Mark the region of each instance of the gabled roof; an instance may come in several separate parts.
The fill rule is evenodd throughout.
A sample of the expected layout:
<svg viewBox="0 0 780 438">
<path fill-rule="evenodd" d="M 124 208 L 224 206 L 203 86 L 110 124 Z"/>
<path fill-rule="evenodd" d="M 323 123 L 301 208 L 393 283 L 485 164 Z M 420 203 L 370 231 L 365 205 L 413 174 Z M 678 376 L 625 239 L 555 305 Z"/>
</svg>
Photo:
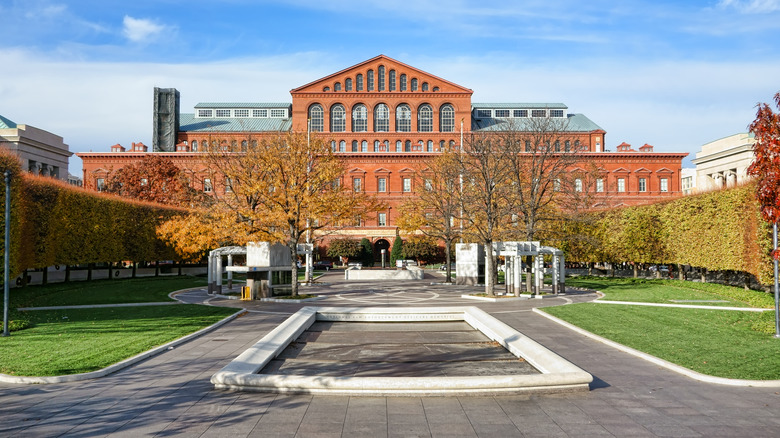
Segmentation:
<svg viewBox="0 0 780 438">
<path fill-rule="evenodd" d="M 6 118 L 1 115 L 0 116 L 0 129 L 13 129 L 17 128 L 17 124 L 9 119 Z"/>
<path fill-rule="evenodd" d="M 534 125 L 531 123 L 530 118 L 515 118 L 511 119 L 497 118 L 489 117 L 491 118 L 472 118 L 472 131 L 502 131 L 511 129 L 521 131 L 534 129 Z M 565 122 L 565 132 L 590 132 L 604 130 L 588 118 L 581 114 L 568 114 Z"/>
<path fill-rule="evenodd" d="M 202 132 L 206 133 L 215 132 L 267 132 L 290 131 L 291 127 L 291 118 L 196 118 L 194 114 L 180 113 L 180 132 Z"/>
<path fill-rule="evenodd" d="M 342 78 L 352 77 L 361 72 L 365 77 L 366 72 L 369 68 L 376 69 L 374 66 L 384 65 L 388 72 L 392 69 L 411 71 L 420 82 L 429 82 L 431 91 L 434 87 L 439 87 L 441 92 L 454 92 L 473 93 L 473 90 L 467 88 L 446 80 L 414 67 L 410 66 L 385 55 L 379 55 L 372 58 L 299 87 L 292 90 L 290 94 L 308 92 L 323 92 L 323 88 L 327 86 L 331 87 L 334 82 L 343 80 Z M 357 93 L 375 93 L 400 92 L 398 86 L 395 91 L 361 91 Z"/>
</svg>

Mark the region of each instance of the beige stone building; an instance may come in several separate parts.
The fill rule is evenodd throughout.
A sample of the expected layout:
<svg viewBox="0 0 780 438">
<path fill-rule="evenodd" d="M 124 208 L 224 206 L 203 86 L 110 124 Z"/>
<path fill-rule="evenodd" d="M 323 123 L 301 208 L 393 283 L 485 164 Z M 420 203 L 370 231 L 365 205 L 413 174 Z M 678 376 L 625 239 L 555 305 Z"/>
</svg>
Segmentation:
<svg viewBox="0 0 780 438">
<path fill-rule="evenodd" d="M 696 158 L 692 161 L 696 166 L 696 174 L 695 191 L 703 192 L 727 187 L 731 187 L 747 180 L 747 168 L 752 162 L 754 157 L 752 148 L 756 140 L 751 133 L 739 133 L 703 145 L 701 151 L 696 154 Z"/>
<path fill-rule="evenodd" d="M 68 160 L 73 153 L 69 151 L 68 145 L 63 142 L 63 138 L 44 130 L 28 125 L 18 124 L 0 115 L 0 147 L 9 149 L 18 155 L 22 162 L 22 168 L 32 173 L 68 181 Z"/>
</svg>

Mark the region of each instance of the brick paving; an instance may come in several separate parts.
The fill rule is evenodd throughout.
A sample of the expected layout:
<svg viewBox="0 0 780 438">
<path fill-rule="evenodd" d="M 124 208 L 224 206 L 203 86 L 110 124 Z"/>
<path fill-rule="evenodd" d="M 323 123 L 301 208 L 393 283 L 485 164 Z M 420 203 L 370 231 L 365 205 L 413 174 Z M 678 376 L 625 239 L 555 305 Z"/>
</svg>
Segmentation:
<svg viewBox="0 0 780 438">
<path fill-rule="evenodd" d="M 212 300 L 212 304 L 247 308 L 251 312 L 199 338 L 106 377 L 87 381 L 47 385 L 0 385 L 0 436 L 137 437 L 141 436 L 266 437 L 582 437 L 595 436 L 646 437 L 780 437 L 780 389 L 717 385 L 695 381 L 570 331 L 530 311 L 533 306 L 561 304 L 563 298 L 502 303 L 483 303 L 459 298 L 466 288 L 418 282 L 408 285 L 346 284 L 333 274 L 327 280 L 330 284 L 311 288 L 329 298 L 310 304 L 326 306 L 425 306 L 476 305 L 592 374 L 595 379 L 588 393 L 486 397 L 344 397 L 268 394 L 215 390 L 209 381 L 211 375 L 302 306 L 295 304 Z M 181 297 L 187 301 L 202 301 L 206 294 L 196 291 Z M 576 301 L 593 299 L 590 295 L 580 294 L 566 298 Z"/>
</svg>

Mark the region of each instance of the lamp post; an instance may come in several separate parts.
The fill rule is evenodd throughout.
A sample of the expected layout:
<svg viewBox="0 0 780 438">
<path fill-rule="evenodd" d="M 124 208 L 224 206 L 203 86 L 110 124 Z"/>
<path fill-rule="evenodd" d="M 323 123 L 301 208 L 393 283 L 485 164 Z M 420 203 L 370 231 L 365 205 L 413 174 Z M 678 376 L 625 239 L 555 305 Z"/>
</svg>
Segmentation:
<svg viewBox="0 0 780 438">
<path fill-rule="evenodd" d="M 9 273 L 10 265 L 9 261 L 10 255 L 10 204 L 11 198 L 10 194 L 11 180 L 11 173 L 7 169 L 4 174 L 5 176 L 5 219 L 4 250 L 4 298 L 3 321 L 3 331 L 2 336 L 5 337 L 9 336 L 9 298 L 10 294 L 9 285 L 10 277 Z"/>
<path fill-rule="evenodd" d="M 780 288 L 778 274 L 778 262 L 777 258 L 773 257 L 774 271 L 774 288 L 775 310 L 775 324 L 776 332 L 774 336 L 776 338 L 780 338 Z M 776 253 L 778 247 L 778 226 L 777 222 L 774 222 L 773 227 L 773 247 Z"/>
</svg>

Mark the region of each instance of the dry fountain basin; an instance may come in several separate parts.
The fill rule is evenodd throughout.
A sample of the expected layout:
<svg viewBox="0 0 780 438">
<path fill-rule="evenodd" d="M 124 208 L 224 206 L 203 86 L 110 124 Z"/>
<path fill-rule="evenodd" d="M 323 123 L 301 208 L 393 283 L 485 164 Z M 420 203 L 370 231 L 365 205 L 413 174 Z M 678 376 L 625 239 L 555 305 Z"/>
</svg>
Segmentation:
<svg viewBox="0 0 780 438">
<path fill-rule="evenodd" d="M 211 377 L 216 388 L 279 393 L 382 396 L 427 396 L 488 395 L 588 391 L 591 375 L 543 346 L 476 307 L 428 308 L 386 308 L 310 307 L 302 308 Z M 352 362 L 356 357 L 382 353 L 383 343 L 394 335 L 425 336 L 417 328 L 431 322 L 443 323 L 464 322 L 483 339 L 477 353 L 456 351 L 448 356 L 457 358 L 442 375 L 415 375 L 416 367 L 403 361 L 393 364 L 383 363 L 381 367 L 365 374 L 350 372 L 345 375 L 333 375 L 332 369 L 343 365 L 354 370 L 356 365 Z M 394 333 L 377 333 L 376 344 L 364 343 L 346 347 L 330 344 L 318 350 L 329 355 L 327 361 L 297 366 L 284 372 L 280 371 L 277 357 L 291 357 L 289 352 L 323 335 L 319 332 L 303 334 L 315 324 L 326 325 L 331 323 L 359 323 L 351 333 L 336 334 L 342 337 L 360 336 L 367 323 L 399 328 L 404 330 L 389 329 Z M 442 356 L 436 345 L 426 344 L 418 351 L 415 344 L 404 344 L 403 350 L 392 355 L 408 357 L 415 356 L 424 361 L 429 370 L 431 357 Z M 488 371 L 468 361 L 473 355 L 487 354 L 488 348 L 496 349 L 511 358 L 490 362 L 499 366 Z M 521 362 L 524 367 L 513 373 L 515 364 Z"/>
</svg>

